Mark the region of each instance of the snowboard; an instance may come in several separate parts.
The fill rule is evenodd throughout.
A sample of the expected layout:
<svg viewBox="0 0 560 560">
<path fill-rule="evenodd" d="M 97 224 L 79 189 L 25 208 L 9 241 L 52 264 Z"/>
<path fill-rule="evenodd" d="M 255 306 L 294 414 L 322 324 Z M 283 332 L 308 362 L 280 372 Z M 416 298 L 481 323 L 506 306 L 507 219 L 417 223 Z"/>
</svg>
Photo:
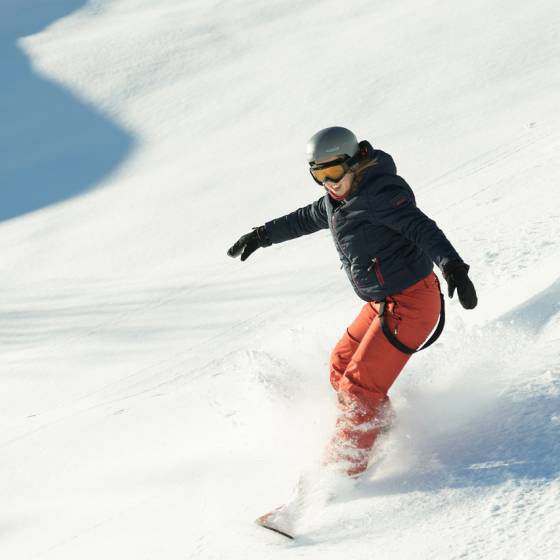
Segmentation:
<svg viewBox="0 0 560 560">
<path fill-rule="evenodd" d="M 287 528 L 282 527 L 278 522 L 277 516 L 275 515 L 277 511 L 283 508 L 284 506 L 280 507 L 256 519 L 255 522 L 258 525 L 264 528 L 277 533 L 291 540 L 295 539 L 295 535 L 289 533 Z"/>
</svg>

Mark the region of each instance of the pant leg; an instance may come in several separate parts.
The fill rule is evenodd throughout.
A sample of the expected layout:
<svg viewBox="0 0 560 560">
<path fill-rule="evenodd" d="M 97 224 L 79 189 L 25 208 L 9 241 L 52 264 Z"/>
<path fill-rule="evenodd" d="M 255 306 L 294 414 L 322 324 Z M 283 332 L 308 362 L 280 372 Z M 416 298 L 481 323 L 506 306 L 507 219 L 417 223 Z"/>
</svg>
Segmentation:
<svg viewBox="0 0 560 560">
<path fill-rule="evenodd" d="M 340 381 L 344 374 L 346 369 L 373 320 L 377 317 L 377 313 L 369 303 L 364 305 L 356 318 L 335 346 L 330 357 L 330 383 L 337 392 Z"/>
<path fill-rule="evenodd" d="M 358 474 L 366 469 L 371 449 L 385 420 L 388 401 L 387 393 L 410 357 L 394 347 L 383 334 L 378 317 L 379 305 L 373 302 L 366 305 L 334 350 L 331 360 L 331 382 L 338 393 L 339 412 L 335 432 L 328 449 L 327 463 L 339 463 L 349 475 Z M 419 347 L 429 334 L 436 324 L 440 308 L 439 286 L 436 276 L 432 274 L 413 286 L 389 299 L 386 321 L 389 327 L 403 343 L 411 347 Z"/>
</svg>

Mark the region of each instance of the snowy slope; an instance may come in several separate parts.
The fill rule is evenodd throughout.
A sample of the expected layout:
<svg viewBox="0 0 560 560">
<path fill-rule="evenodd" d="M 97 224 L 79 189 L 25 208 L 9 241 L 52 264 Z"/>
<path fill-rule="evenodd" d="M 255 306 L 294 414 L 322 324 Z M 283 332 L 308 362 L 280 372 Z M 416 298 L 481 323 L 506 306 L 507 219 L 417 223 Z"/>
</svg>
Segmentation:
<svg viewBox="0 0 560 560">
<path fill-rule="evenodd" d="M 0 149 L 0 343 L 0 558 L 48 558 L 344 558 L 556 558 L 560 545 L 560 304 L 559 90 L 560 8 L 554 1 L 392 2 L 278 1 L 272 2 L 149 0 L 3 0 L 0 6 L 2 65 Z M 328 231 L 256 253 L 246 264 L 226 258 L 225 251 L 242 232 L 321 196 L 305 169 L 304 142 L 317 128 L 341 124 L 394 155 L 400 172 L 414 187 L 420 207 L 434 217 L 468 263 L 479 293 L 480 307 L 468 313 L 453 299 L 448 306 L 448 326 L 440 343 L 412 360 L 391 391 L 399 422 L 379 448 L 379 460 L 356 488 L 343 488 L 322 508 L 319 499 L 299 525 L 300 538 L 291 544 L 252 525 L 252 519 L 286 500 L 301 473 L 315 473 L 334 420 L 334 399 L 327 376 L 328 352 L 361 306 L 338 266 Z"/>
</svg>

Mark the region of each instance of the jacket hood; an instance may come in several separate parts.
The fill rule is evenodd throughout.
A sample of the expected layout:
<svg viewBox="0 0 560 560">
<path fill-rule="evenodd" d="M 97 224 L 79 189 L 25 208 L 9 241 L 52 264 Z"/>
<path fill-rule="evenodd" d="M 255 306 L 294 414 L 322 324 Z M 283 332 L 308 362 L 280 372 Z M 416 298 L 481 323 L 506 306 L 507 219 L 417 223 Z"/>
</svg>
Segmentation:
<svg viewBox="0 0 560 560">
<path fill-rule="evenodd" d="M 368 164 L 358 172 L 357 182 L 354 185 L 347 199 L 355 195 L 363 186 L 368 181 L 382 175 L 396 175 L 397 171 L 395 163 L 391 155 L 381 150 L 374 149 L 368 144 Z"/>
<path fill-rule="evenodd" d="M 372 165 L 365 170 L 364 178 L 370 178 L 379 175 L 384 175 L 388 174 L 392 175 L 396 175 L 397 171 L 395 163 L 391 155 L 381 150 L 374 149 L 372 152 Z"/>
</svg>

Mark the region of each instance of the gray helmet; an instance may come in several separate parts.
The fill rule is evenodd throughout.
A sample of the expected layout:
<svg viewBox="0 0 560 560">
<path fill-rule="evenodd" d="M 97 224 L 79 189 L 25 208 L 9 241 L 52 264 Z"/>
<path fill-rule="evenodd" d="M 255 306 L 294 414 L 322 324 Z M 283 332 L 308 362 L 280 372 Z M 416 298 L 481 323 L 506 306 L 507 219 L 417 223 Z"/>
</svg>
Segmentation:
<svg viewBox="0 0 560 560">
<path fill-rule="evenodd" d="M 335 156 L 346 156 L 351 157 L 357 154 L 359 147 L 357 139 L 353 132 L 343 127 L 329 127 L 319 131 L 312 136 L 307 144 L 307 158 L 309 163 L 315 162 L 319 160 Z"/>
</svg>

